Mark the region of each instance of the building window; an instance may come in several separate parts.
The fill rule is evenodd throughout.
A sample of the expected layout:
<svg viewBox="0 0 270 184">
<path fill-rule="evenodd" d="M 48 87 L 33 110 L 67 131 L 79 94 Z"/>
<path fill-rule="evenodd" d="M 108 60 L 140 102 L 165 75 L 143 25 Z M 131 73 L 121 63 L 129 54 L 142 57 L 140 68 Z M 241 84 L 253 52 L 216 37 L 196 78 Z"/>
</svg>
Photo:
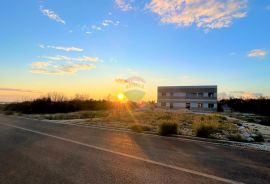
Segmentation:
<svg viewBox="0 0 270 184">
<path fill-rule="evenodd" d="M 209 99 L 210 98 L 214 97 L 214 93 L 210 92 L 208 94 Z"/>
<path fill-rule="evenodd" d="M 161 95 L 162 96 L 166 96 L 166 93 L 162 92 Z"/>
<path fill-rule="evenodd" d="M 173 103 L 170 103 L 170 109 L 173 109 Z"/>
<path fill-rule="evenodd" d="M 172 92 L 171 91 L 170 96 L 174 96 L 174 93 Z"/>
<path fill-rule="evenodd" d="M 161 102 L 161 107 L 165 107 L 166 105 L 166 103 L 165 102 Z"/>
<path fill-rule="evenodd" d="M 202 103 L 198 103 L 198 108 L 203 108 L 203 104 Z"/>
<path fill-rule="evenodd" d="M 198 92 L 198 97 L 203 97 L 203 93 L 201 91 L 199 94 Z"/>
<path fill-rule="evenodd" d="M 208 108 L 211 109 L 215 108 L 214 107 L 214 104 L 210 104 L 212 103 L 208 104 Z"/>
<path fill-rule="evenodd" d="M 190 109 L 190 103 L 186 103 L 186 109 Z"/>
</svg>

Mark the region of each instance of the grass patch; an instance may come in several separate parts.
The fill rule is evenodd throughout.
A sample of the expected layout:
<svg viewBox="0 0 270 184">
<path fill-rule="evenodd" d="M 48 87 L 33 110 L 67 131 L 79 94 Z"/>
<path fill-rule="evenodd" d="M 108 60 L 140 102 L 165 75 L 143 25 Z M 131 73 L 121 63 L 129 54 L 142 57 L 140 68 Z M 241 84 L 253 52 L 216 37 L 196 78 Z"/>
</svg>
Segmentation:
<svg viewBox="0 0 270 184">
<path fill-rule="evenodd" d="M 140 132 L 149 131 L 151 130 L 151 127 L 146 125 L 145 125 L 136 124 L 132 125 L 128 128 L 135 132 L 142 133 Z"/>
<path fill-rule="evenodd" d="M 50 120 L 64 120 L 81 119 L 90 119 L 103 117 L 107 116 L 107 112 L 105 111 L 81 111 L 83 112 L 70 113 L 66 113 L 50 115 L 45 115 L 45 117 L 43 118 Z"/>
<path fill-rule="evenodd" d="M 192 124 L 192 130 L 195 136 L 207 138 L 209 138 L 211 134 L 215 133 L 219 131 L 219 123 L 215 122 L 196 122 Z"/>
<path fill-rule="evenodd" d="M 178 124 L 176 122 L 168 120 L 162 120 L 159 125 L 159 127 L 158 131 L 159 135 L 165 136 L 174 134 L 178 134 Z"/>
<path fill-rule="evenodd" d="M 225 134 L 230 134 L 238 132 L 237 128 L 233 121 L 229 121 L 226 117 L 214 114 L 215 115 L 209 115 L 203 116 L 194 120 L 192 124 L 192 134 L 198 137 L 208 138 L 212 138 L 212 135 L 210 134 L 215 134 L 217 133 L 222 134 L 227 133 Z"/>
<path fill-rule="evenodd" d="M 242 134 L 237 133 L 235 134 L 231 134 L 228 136 L 227 136 L 230 141 L 244 142 L 245 142 L 242 136 L 240 135 Z"/>
</svg>

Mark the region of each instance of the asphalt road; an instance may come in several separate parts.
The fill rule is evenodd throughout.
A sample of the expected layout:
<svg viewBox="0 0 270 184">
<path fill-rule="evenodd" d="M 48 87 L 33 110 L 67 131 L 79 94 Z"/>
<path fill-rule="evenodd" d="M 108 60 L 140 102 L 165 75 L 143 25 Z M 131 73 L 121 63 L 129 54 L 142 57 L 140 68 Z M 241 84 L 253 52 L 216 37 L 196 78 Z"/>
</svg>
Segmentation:
<svg viewBox="0 0 270 184">
<path fill-rule="evenodd" d="M 270 153 L 266 152 L 250 150 L 246 150 L 209 143 L 187 140 L 116 131 L 94 128 L 90 128 L 52 123 L 0 115 L 0 183 L 7 184 L 19 183 L 17 184 L 62 183 L 66 184 L 73 183 L 106 183 L 110 184 L 117 183 L 132 183 L 136 184 L 143 183 L 166 183 L 170 184 L 177 183 L 264 183 L 268 184 L 270 180 Z"/>
</svg>

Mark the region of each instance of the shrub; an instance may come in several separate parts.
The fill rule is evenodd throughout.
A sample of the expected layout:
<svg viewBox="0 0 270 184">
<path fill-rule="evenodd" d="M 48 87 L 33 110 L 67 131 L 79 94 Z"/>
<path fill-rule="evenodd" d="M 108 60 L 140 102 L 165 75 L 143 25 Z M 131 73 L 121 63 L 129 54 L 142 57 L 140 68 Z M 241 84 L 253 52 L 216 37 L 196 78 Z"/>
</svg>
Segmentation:
<svg viewBox="0 0 270 184">
<path fill-rule="evenodd" d="M 44 98 L 41 98 L 30 101 L 21 102 L 17 103 L 7 104 L 4 109 L 6 111 L 10 111 L 19 112 L 25 114 L 46 114 L 65 113 L 79 111 L 91 110 L 93 111 L 104 110 L 108 110 L 112 108 L 112 104 L 110 101 L 100 100 L 91 100 L 93 99 L 85 100 L 79 100 L 75 99 L 69 100 L 65 100 L 65 99 L 57 101 L 54 101 L 54 98 L 48 97 Z"/>
<path fill-rule="evenodd" d="M 231 141 L 244 142 L 245 141 L 241 135 L 242 134 L 237 133 L 235 134 L 231 134 L 228 136 L 226 137 Z"/>
<path fill-rule="evenodd" d="M 160 122 L 159 127 L 159 135 L 165 136 L 173 134 L 178 134 L 178 124 L 176 122 L 165 120 L 164 120 Z"/>
<path fill-rule="evenodd" d="M 15 113 L 11 111 L 4 111 L 4 114 L 7 115 L 13 115 Z"/>
<path fill-rule="evenodd" d="M 258 122 L 258 123 L 262 125 L 269 126 L 270 126 L 270 119 L 263 119 Z"/>
<path fill-rule="evenodd" d="M 194 122 L 192 125 L 192 130 L 195 135 L 195 136 L 207 138 L 211 135 L 209 134 L 215 133 L 219 131 L 219 124 L 214 122 Z"/>
<path fill-rule="evenodd" d="M 262 134 L 258 133 L 260 134 L 256 134 L 256 136 L 251 137 L 253 138 L 255 142 L 264 142 L 264 138 L 263 138 Z"/>
<path fill-rule="evenodd" d="M 133 124 L 135 125 L 132 125 L 128 128 L 135 132 L 139 132 L 138 133 L 145 131 L 150 131 L 151 129 L 151 127 L 146 125 L 145 125 Z"/>
</svg>

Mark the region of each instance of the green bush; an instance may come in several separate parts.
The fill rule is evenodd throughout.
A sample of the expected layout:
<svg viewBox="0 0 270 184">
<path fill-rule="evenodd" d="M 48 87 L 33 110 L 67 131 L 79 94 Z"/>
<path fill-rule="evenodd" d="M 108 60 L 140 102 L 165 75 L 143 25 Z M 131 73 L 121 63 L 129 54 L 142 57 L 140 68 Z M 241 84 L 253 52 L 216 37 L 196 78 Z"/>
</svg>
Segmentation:
<svg viewBox="0 0 270 184">
<path fill-rule="evenodd" d="M 234 134 L 232 134 L 227 137 L 230 141 L 244 142 L 245 141 L 242 136 L 238 133 Z"/>
<path fill-rule="evenodd" d="M 145 131 L 150 131 L 151 129 L 151 127 L 146 125 L 145 125 L 133 124 L 135 125 L 132 125 L 128 128 L 135 132 L 139 132 L 138 133 Z"/>
<path fill-rule="evenodd" d="M 159 127 L 159 132 L 158 130 L 159 135 L 165 136 L 173 134 L 178 134 L 178 124 L 175 122 L 167 120 L 164 120 L 160 122 Z"/>
<path fill-rule="evenodd" d="M 192 125 L 192 130 L 195 135 L 195 136 L 207 138 L 211 135 L 209 134 L 215 133 L 219 131 L 219 124 L 214 122 L 194 122 Z"/>
</svg>

